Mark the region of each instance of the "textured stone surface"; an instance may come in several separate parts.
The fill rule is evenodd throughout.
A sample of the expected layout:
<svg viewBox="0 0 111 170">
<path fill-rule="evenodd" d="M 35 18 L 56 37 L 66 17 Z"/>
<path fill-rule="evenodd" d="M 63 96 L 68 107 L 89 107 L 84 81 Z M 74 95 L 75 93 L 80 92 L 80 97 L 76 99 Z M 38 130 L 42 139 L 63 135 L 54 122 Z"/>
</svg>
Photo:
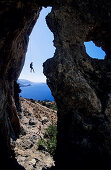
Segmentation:
<svg viewBox="0 0 111 170">
<path fill-rule="evenodd" d="M 48 60 L 44 64 L 44 73 L 47 77 L 47 82 L 57 103 L 58 109 L 58 141 L 56 157 L 56 167 L 66 169 L 73 168 L 108 168 L 109 166 L 110 141 L 111 103 L 111 48 L 110 44 L 111 32 L 111 15 L 110 0 L 64 0 L 29 0 L 25 1 L 19 0 L 7 0 L 5 1 L 0 1 L 0 24 L 1 22 L 0 31 L 0 81 L 0 156 L 1 166 L 4 159 L 7 164 L 3 164 L 3 168 L 7 167 L 16 169 L 16 161 L 10 159 L 12 155 L 10 148 L 10 136 L 18 137 L 20 127 L 16 109 L 19 106 L 15 102 L 18 102 L 18 95 L 15 95 L 14 85 L 22 69 L 24 63 L 27 46 L 30 33 L 37 19 L 42 6 L 52 6 L 52 11 L 47 18 L 47 23 L 54 36 L 54 43 L 56 50 L 53 58 Z M 93 40 L 97 46 L 100 46 L 106 53 L 105 60 L 91 59 L 86 53 L 84 45 L 84 41 L 88 41 Z M 13 134 L 11 129 L 13 129 L 14 134 Z"/>
<path fill-rule="evenodd" d="M 109 1 L 81 1 L 66 0 L 66 1 L 57 6 L 53 5 L 52 11 L 47 17 L 47 23 L 50 29 L 54 35 L 54 44 L 56 48 L 55 52 L 54 57 L 48 60 L 44 64 L 44 73 L 47 77 L 47 82 L 57 103 L 58 109 L 58 141 L 56 157 L 56 168 L 72 168 L 70 169 L 77 168 L 108 168 L 110 165 L 110 135 L 111 107 L 111 58 L 110 54 L 111 50 L 110 45 L 110 20 L 111 22 L 110 14 L 111 10 L 109 5 Z M 86 53 L 84 45 L 84 41 L 88 41 L 92 40 L 106 52 L 105 60 L 91 59 Z"/>
<path fill-rule="evenodd" d="M 3 160 L 6 160 L 7 164 L 3 164 L 3 167 L 8 166 L 6 167 L 10 168 L 10 165 L 8 165 L 8 159 L 10 163 L 10 159 L 12 154 L 10 150 L 10 136 L 13 136 L 14 138 L 18 137 L 19 132 L 20 128 L 19 121 L 17 114 L 16 106 L 15 101 L 17 101 L 18 96 L 14 94 L 14 81 L 16 81 L 21 71 L 24 64 L 25 59 L 25 55 L 27 48 L 30 33 L 39 15 L 40 8 L 35 1 L 24 1 L 24 2 L 19 0 L 15 1 L 16 0 L 10 0 L 8 1 L 0 1 L 0 20 L 1 24 L 0 29 L 0 158 L 1 162 L 0 166 L 2 167 Z M 17 97 L 16 100 L 13 98 Z"/>
<path fill-rule="evenodd" d="M 36 101 L 30 102 L 33 100 L 28 99 L 20 98 L 21 104 L 21 109 L 22 111 L 19 115 L 21 127 L 21 132 L 19 138 L 14 143 L 12 140 L 12 145 L 14 149 L 17 161 L 21 165 L 27 170 L 42 170 L 42 168 L 47 168 L 55 165 L 53 159 L 49 153 L 45 151 L 42 151 L 38 150 L 37 145 L 39 139 L 44 139 L 45 129 L 49 127 L 52 123 L 57 124 L 57 112 L 54 110 L 53 110 L 41 105 Z M 46 120 L 47 118 L 47 122 Z"/>
</svg>

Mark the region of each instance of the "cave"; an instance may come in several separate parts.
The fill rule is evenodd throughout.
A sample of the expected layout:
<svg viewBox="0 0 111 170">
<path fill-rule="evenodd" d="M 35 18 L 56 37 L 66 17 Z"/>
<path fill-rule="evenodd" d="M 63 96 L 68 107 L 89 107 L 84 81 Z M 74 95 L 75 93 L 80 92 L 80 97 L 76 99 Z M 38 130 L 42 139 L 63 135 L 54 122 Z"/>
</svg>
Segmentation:
<svg viewBox="0 0 111 170">
<path fill-rule="evenodd" d="M 0 1 L 0 19 L 1 23 L 0 32 L 0 55 L 1 53 L 0 62 L 0 112 L 0 162 L 1 160 L 0 169 L 18 169 L 22 168 L 17 163 L 13 152 L 10 145 L 10 123 L 13 128 L 16 138 L 19 137 L 20 127 L 17 110 L 18 94 L 16 87 L 16 83 L 24 64 L 29 38 L 29 36 L 38 18 L 42 7 L 52 7 L 52 11 L 46 18 L 47 24 L 49 28 L 54 35 L 54 45 L 56 50 L 53 58 L 47 60 L 43 65 L 44 69 L 43 71 L 47 78 L 47 83 L 56 101 L 58 109 L 58 124 L 57 147 L 55 157 L 55 169 L 110 169 L 110 139 L 111 135 L 110 133 L 111 111 L 111 59 L 110 36 L 111 36 L 110 27 L 111 15 L 110 0 L 97 1 L 83 0 L 45 0 L 38 0 L 26 1 L 18 0 L 16 1 L 13 0 L 9 1 Z M 106 55 L 104 60 L 98 60 L 90 58 L 86 53 L 84 42 L 88 41 L 93 41 L 96 46 L 100 47 L 105 51 Z"/>
</svg>

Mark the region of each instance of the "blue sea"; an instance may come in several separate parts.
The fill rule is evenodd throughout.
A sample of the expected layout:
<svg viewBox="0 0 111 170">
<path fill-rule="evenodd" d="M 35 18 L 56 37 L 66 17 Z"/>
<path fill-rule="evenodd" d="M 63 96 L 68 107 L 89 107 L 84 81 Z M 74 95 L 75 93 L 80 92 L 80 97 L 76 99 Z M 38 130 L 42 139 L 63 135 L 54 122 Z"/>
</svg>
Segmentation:
<svg viewBox="0 0 111 170">
<path fill-rule="evenodd" d="M 22 91 L 20 94 L 20 96 L 25 97 L 23 98 L 28 98 L 36 100 L 45 100 L 54 101 L 54 99 L 48 86 L 46 85 L 48 84 L 42 83 L 36 83 L 29 86 L 21 87 L 20 87 Z"/>
</svg>

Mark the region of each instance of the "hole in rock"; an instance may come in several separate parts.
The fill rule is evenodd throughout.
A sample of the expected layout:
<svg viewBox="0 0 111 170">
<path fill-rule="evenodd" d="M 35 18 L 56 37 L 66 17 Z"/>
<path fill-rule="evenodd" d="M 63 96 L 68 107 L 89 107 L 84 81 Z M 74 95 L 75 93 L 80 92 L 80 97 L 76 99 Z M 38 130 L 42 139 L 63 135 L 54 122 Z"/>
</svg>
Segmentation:
<svg viewBox="0 0 111 170">
<path fill-rule="evenodd" d="M 84 46 L 85 44 L 87 54 L 92 58 L 100 59 L 104 59 L 106 54 L 105 53 L 101 48 L 96 46 L 92 41 L 88 41 L 90 42 L 84 42 Z"/>
<path fill-rule="evenodd" d="M 19 78 L 19 82 L 22 84 L 21 89 L 22 91 L 20 95 L 25 98 L 31 98 L 35 100 L 46 100 L 53 101 L 54 99 L 51 94 L 51 92 L 47 85 L 46 84 L 46 78 L 43 73 L 43 63 L 49 58 L 53 57 L 55 49 L 52 42 L 54 38 L 52 33 L 49 29 L 46 23 L 45 18 L 51 10 L 51 7 L 47 7 L 49 8 L 43 8 L 40 13 L 39 17 L 35 25 L 29 38 L 29 42 L 28 49 L 26 54 L 26 58 L 25 63 L 23 69 Z M 33 67 L 35 72 L 31 72 L 30 63 L 33 62 Z M 28 88 L 24 88 L 23 86 L 27 86 L 27 87 Z M 27 85 L 32 85 L 30 86 Z"/>
<path fill-rule="evenodd" d="M 49 6 L 48 8 L 43 8 L 31 34 L 30 37 L 28 48 L 26 56 L 25 64 L 18 80 L 18 82 L 22 91 L 20 95 L 21 104 L 22 112 L 20 112 L 20 121 L 22 129 L 22 134 L 19 139 L 19 144 L 17 144 L 18 151 L 17 155 L 20 155 L 17 158 L 18 163 L 22 164 L 27 170 L 28 165 L 30 170 L 30 166 L 34 164 L 35 169 L 39 169 L 39 165 L 40 164 L 44 166 L 42 168 L 54 165 L 54 162 L 52 158 L 54 154 L 56 146 L 57 120 L 57 107 L 53 97 L 50 90 L 46 84 L 46 78 L 43 73 L 43 63 L 49 58 L 53 57 L 55 49 L 52 42 L 53 40 L 53 35 L 47 26 L 45 19 L 46 15 L 52 10 Z M 25 154 L 27 158 L 26 161 L 19 151 L 19 149 L 24 151 L 25 149 Z M 35 72 L 31 72 L 30 65 L 31 62 L 33 62 L 33 67 Z M 48 165 L 46 160 L 47 159 L 49 160 Z M 38 159 L 41 157 L 41 160 Z M 30 154 L 28 153 L 30 150 Z M 36 154 L 33 152 L 37 152 Z"/>
</svg>

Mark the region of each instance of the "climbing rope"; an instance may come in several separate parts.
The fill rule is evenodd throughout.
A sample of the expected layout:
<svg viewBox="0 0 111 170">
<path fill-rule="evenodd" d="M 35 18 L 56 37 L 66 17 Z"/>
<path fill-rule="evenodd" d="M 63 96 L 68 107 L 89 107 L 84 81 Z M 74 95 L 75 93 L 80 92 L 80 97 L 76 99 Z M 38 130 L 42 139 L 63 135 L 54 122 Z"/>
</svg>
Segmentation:
<svg viewBox="0 0 111 170">
<path fill-rule="evenodd" d="M 30 40 L 30 59 L 32 63 L 32 59 L 31 50 L 31 37 Z"/>
<path fill-rule="evenodd" d="M 31 59 L 30 68 L 31 69 L 30 72 L 33 72 L 31 71 L 35 72 L 33 66 L 32 58 L 31 51 L 32 53 L 31 48 L 31 37 L 30 39 L 30 61 Z"/>
</svg>

